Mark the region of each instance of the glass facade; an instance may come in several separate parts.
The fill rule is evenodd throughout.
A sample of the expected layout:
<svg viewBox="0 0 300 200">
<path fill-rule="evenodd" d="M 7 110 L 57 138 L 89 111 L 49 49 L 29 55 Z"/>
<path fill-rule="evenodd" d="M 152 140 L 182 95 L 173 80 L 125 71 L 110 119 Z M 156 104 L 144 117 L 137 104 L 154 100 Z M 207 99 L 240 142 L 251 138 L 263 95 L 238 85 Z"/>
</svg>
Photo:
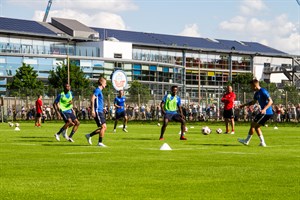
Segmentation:
<svg viewBox="0 0 300 200">
<path fill-rule="evenodd" d="M 0 35 L 0 53 L 4 53 L 27 54 L 35 54 L 39 55 L 40 54 L 57 55 L 84 56 L 99 57 L 100 53 L 100 49 L 96 47 L 84 46 L 76 46 L 76 43 L 73 42 L 49 40 L 42 40 L 26 38 L 19 38 L 3 36 Z"/>
<path fill-rule="evenodd" d="M 173 50 L 164 50 L 152 49 L 134 48 L 133 51 L 133 60 L 137 60 L 153 62 L 168 63 L 170 64 L 181 65 L 182 67 L 183 63 L 183 55 L 182 51 L 178 50 L 177 51 Z"/>
<path fill-rule="evenodd" d="M 46 79 L 49 75 L 49 70 L 55 70 L 57 66 L 63 63 L 67 63 L 68 55 L 71 63 L 81 67 L 86 77 L 95 80 L 103 75 L 109 80 L 114 70 L 121 69 L 125 71 L 129 82 L 137 80 L 144 84 L 148 85 L 152 94 L 155 94 L 157 99 L 161 99 L 170 89 L 171 86 L 177 84 L 180 88 L 179 95 L 184 99 L 189 98 L 193 101 L 198 101 L 199 97 L 203 97 L 207 92 L 217 94 L 216 91 L 221 90 L 226 83 L 236 74 L 251 71 L 251 57 L 247 55 L 236 55 L 211 53 L 170 48 L 171 49 L 150 47 L 132 46 L 132 60 L 112 59 L 108 60 L 100 57 L 100 47 L 92 47 L 87 44 L 49 39 L 25 38 L 20 38 L 0 35 L 0 91 L 2 95 L 5 94 L 5 87 L 7 83 L 7 77 L 14 76 L 18 68 L 24 63 L 28 64 L 34 68 L 40 78 Z"/>
</svg>

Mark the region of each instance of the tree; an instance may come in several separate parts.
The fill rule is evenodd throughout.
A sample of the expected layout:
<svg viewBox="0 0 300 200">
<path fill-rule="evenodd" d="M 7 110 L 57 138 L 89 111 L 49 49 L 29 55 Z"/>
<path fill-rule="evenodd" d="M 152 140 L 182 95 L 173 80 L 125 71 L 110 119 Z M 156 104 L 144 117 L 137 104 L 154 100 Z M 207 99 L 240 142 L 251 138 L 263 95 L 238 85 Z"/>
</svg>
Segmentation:
<svg viewBox="0 0 300 200">
<path fill-rule="evenodd" d="M 33 97 L 43 93 L 44 87 L 44 85 L 42 81 L 37 79 L 38 76 L 36 71 L 34 71 L 34 68 L 29 65 L 26 65 L 24 62 L 21 67 L 16 70 L 16 74 L 13 78 L 11 83 L 9 83 L 7 87 L 10 91 L 11 95 L 16 96 L 24 97 L 28 96 Z"/>
<path fill-rule="evenodd" d="M 150 89 L 146 86 L 135 80 L 135 81 L 132 82 L 129 89 L 128 89 L 130 101 L 132 102 L 136 102 L 141 103 L 139 102 L 147 103 L 150 99 Z"/>
<path fill-rule="evenodd" d="M 238 75 L 234 77 L 234 79 L 233 84 L 241 91 L 239 92 L 244 92 L 249 93 L 247 92 L 252 92 L 250 85 L 249 87 L 249 83 L 252 79 L 253 81 L 253 74 L 251 73 L 241 73 L 237 74 Z"/>
<path fill-rule="evenodd" d="M 90 91 L 91 87 L 89 79 L 86 78 L 83 71 L 81 70 L 79 66 L 77 66 L 74 64 L 70 64 L 69 69 L 70 67 L 70 84 L 72 91 L 75 95 L 81 95 L 87 97 L 90 95 Z M 62 90 L 63 88 L 63 84 L 68 82 L 68 73 L 67 68 L 68 68 L 64 63 L 60 66 L 58 65 L 55 71 L 53 70 L 50 71 L 50 74 L 48 78 L 50 86 L 56 89 L 58 89 Z"/>
<path fill-rule="evenodd" d="M 270 94 L 271 93 L 272 93 L 278 90 L 278 89 L 275 83 L 267 83 L 263 81 L 260 81 L 260 86 L 268 90 Z"/>
<path fill-rule="evenodd" d="M 299 103 L 300 96 L 300 92 L 296 87 L 295 85 L 291 85 L 285 84 L 283 90 L 284 90 L 284 94 L 283 96 L 285 100 L 285 102 L 286 104 L 291 103 L 295 105 Z"/>
</svg>

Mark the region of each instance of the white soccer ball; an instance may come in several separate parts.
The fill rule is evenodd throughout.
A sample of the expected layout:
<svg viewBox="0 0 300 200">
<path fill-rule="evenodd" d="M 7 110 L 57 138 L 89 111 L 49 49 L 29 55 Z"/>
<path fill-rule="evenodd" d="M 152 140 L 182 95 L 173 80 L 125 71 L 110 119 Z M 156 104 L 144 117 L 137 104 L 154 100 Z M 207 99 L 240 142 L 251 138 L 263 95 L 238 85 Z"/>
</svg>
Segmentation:
<svg viewBox="0 0 300 200">
<path fill-rule="evenodd" d="M 160 123 L 158 123 L 157 126 L 160 126 Z"/>
<path fill-rule="evenodd" d="M 220 128 L 219 127 L 216 131 L 217 134 L 221 134 L 222 133 L 222 129 Z"/>
<path fill-rule="evenodd" d="M 207 126 L 203 126 L 205 127 L 202 127 L 202 134 L 207 135 L 209 135 L 211 133 L 211 129 Z"/>
<path fill-rule="evenodd" d="M 15 126 L 18 127 L 20 126 L 19 123 L 16 123 Z"/>
<path fill-rule="evenodd" d="M 10 122 L 9 121 L 9 126 L 12 127 L 14 126 L 14 124 Z"/>
</svg>

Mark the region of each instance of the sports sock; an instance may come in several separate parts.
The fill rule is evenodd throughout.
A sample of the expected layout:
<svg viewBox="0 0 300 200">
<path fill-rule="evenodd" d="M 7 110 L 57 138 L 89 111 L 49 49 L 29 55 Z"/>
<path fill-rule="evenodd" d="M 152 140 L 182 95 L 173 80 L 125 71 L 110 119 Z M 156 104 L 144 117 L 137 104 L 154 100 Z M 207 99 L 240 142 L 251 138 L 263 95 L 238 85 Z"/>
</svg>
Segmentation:
<svg viewBox="0 0 300 200">
<path fill-rule="evenodd" d="M 101 143 L 102 143 L 103 138 L 101 137 L 100 136 L 98 142 Z"/>
<path fill-rule="evenodd" d="M 58 135 L 59 135 L 66 129 L 62 128 L 61 128 L 57 134 Z"/>
<path fill-rule="evenodd" d="M 90 136 L 91 137 L 99 133 L 95 132 L 98 130 L 96 130 L 89 134 Z"/>
<path fill-rule="evenodd" d="M 69 138 L 72 138 L 73 134 L 74 136 L 75 131 L 72 130 L 69 136 Z"/>
<path fill-rule="evenodd" d="M 247 139 L 246 137 L 246 142 L 250 142 L 250 141 L 252 137 L 252 135 L 248 134 Z"/>
<path fill-rule="evenodd" d="M 261 143 L 265 143 L 263 135 L 261 134 L 259 137 L 259 138 L 261 142 Z"/>
</svg>

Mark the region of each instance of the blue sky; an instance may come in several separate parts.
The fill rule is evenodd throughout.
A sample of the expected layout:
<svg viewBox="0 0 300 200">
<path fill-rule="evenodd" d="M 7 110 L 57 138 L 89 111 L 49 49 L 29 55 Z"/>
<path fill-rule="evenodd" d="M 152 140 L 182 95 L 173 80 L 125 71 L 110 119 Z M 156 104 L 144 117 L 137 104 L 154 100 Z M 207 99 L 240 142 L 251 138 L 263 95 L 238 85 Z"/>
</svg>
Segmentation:
<svg viewBox="0 0 300 200">
<path fill-rule="evenodd" d="M 300 6 L 296 0 L 53 0 L 52 6 L 49 14 L 48 21 L 53 17 L 58 17 L 75 19 L 89 26 L 155 33 L 209 38 L 259 42 L 285 52 L 296 55 L 300 55 Z M 4 17 L 42 21 L 48 1 L 49 0 L 0 0 L 0 16 Z"/>
</svg>

